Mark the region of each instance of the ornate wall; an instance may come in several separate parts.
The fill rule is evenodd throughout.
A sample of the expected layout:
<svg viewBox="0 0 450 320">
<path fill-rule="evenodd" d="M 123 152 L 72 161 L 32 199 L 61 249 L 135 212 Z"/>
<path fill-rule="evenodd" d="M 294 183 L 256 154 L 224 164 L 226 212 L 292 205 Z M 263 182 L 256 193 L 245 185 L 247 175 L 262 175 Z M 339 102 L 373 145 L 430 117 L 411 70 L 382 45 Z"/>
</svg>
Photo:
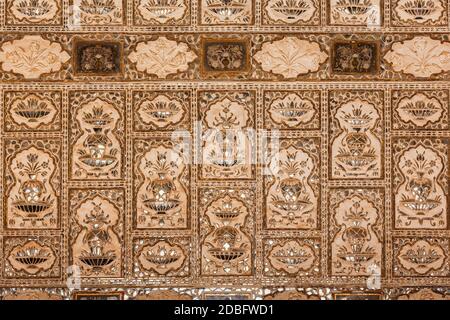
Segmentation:
<svg viewBox="0 0 450 320">
<path fill-rule="evenodd" d="M 442 0 L 0 0 L 0 158 L 3 165 L 0 171 L 0 296 L 4 299 L 371 299 L 445 299 L 450 285 L 449 179 L 449 116 L 450 73 L 449 2 Z"/>
</svg>

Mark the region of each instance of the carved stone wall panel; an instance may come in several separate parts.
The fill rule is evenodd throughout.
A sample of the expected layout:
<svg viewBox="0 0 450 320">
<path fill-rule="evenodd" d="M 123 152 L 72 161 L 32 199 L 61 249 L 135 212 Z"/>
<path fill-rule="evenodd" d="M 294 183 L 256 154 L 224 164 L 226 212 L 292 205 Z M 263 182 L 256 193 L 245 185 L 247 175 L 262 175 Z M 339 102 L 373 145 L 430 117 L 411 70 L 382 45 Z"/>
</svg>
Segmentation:
<svg viewBox="0 0 450 320">
<path fill-rule="evenodd" d="M 133 91 L 133 108 L 136 112 L 133 112 L 133 129 L 137 132 L 147 132 L 151 130 L 162 131 L 169 131 L 182 130 L 191 131 L 191 117 L 192 95 L 192 91 L 183 91 Z"/>
<path fill-rule="evenodd" d="M 295 229 L 313 230 L 319 228 L 321 216 L 319 213 L 320 185 L 320 170 L 321 166 L 320 149 L 320 138 L 309 138 L 287 139 L 282 138 L 278 141 L 269 141 L 270 146 L 267 149 L 267 166 L 265 169 L 264 181 L 265 199 L 264 205 L 265 213 L 264 219 L 266 229 L 297 230 Z"/>
<path fill-rule="evenodd" d="M 0 0 L 0 203 L 0 300 L 36 299 L 91 300 L 218 300 L 377 300 L 448 299 L 450 295 L 449 244 L 450 66 L 450 9 L 449 0 Z"/>
<path fill-rule="evenodd" d="M 124 134 L 125 130 L 125 92 L 75 91 L 69 92 L 69 102 L 71 106 L 69 112 L 70 134 L 69 138 L 71 146 L 70 169 L 70 179 L 79 180 L 124 179 L 124 158 L 125 138 Z"/>
<path fill-rule="evenodd" d="M 70 220 L 69 240 L 70 252 L 70 265 L 74 265 L 79 268 L 81 277 L 123 277 L 123 266 L 125 243 L 125 226 L 124 222 L 125 204 L 125 193 L 123 189 L 70 189 L 69 193 L 71 213 Z"/>
<path fill-rule="evenodd" d="M 134 227 L 138 229 L 161 229 L 165 230 L 176 229 L 186 229 L 190 227 L 190 170 L 189 145 L 185 145 L 183 141 L 177 143 L 168 139 L 135 139 L 133 144 L 133 213 Z"/>
<path fill-rule="evenodd" d="M 396 90 L 392 92 L 392 130 L 449 130 L 449 117 L 448 113 L 449 99 L 449 91 L 445 90 L 428 90 L 420 91 Z"/>
<path fill-rule="evenodd" d="M 157 278 L 181 278 L 190 276 L 191 272 L 191 265 L 192 239 L 188 237 L 182 238 L 135 238 L 133 244 L 133 264 L 134 276 L 138 278 L 150 279 Z"/>
<path fill-rule="evenodd" d="M 61 171 L 61 141 L 57 139 L 23 139 L 9 139 L 4 141 L 3 152 L 5 156 L 5 165 L 3 169 L 3 209 L 4 228 L 9 229 L 59 229 L 60 221 L 62 180 Z"/>
<path fill-rule="evenodd" d="M 60 237 L 5 237 L 3 240 L 3 256 L 5 257 L 3 271 L 5 278 L 18 279 L 60 278 L 61 274 L 61 241 Z"/>
<path fill-rule="evenodd" d="M 331 266 L 331 274 L 337 276 L 370 276 L 375 270 L 379 271 L 381 275 L 384 273 L 383 251 L 384 229 L 384 189 L 360 189 L 340 188 L 330 190 L 329 198 L 330 234 L 330 245 L 331 249 L 329 262 Z"/>
<path fill-rule="evenodd" d="M 29 91 L 25 92 L 21 91 L 6 91 L 4 94 L 4 123 L 5 131 L 10 132 L 49 131 L 61 131 L 62 125 L 62 91 Z"/>
<path fill-rule="evenodd" d="M 254 209 L 255 203 L 255 194 L 253 190 L 240 188 L 218 187 L 213 188 L 204 188 L 199 190 L 199 218 L 200 234 L 201 276 L 251 276 L 254 272 L 253 249 L 255 245 L 254 241 L 255 215 Z"/>
<path fill-rule="evenodd" d="M 268 277 L 280 278 L 281 279 L 285 277 L 295 281 L 301 281 L 302 277 L 319 277 L 321 273 L 321 248 L 320 239 L 303 239 L 299 238 L 295 239 L 287 238 L 274 238 L 272 239 L 265 239 L 264 244 L 264 275 Z"/>
<path fill-rule="evenodd" d="M 450 271 L 448 262 L 449 252 L 449 238 L 422 238 L 418 237 L 414 238 L 409 238 L 394 238 L 394 265 L 393 273 L 395 277 L 443 277 L 448 276 Z"/>
<path fill-rule="evenodd" d="M 331 179 L 382 179 L 384 174 L 383 152 L 384 148 L 384 91 L 331 91 L 329 94 L 329 108 L 330 116 L 329 120 L 330 138 L 331 141 L 329 149 L 330 155 L 330 163 L 329 172 Z"/>
<path fill-rule="evenodd" d="M 315 130 L 320 129 L 321 109 L 321 91 L 264 91 L 264 116 L 264 127 L 268 129 L 291 130 Z"/>
<path fill-rule="evenodd" d="M 449 148 L 447 139 L 433 138 L 406 138 L 398 137 L 393 144 L 393 160 L 395 164 L 393 168 L 393 205 L 395 228 L 402 229 L 411 229 L 438 230 L 448 229 L 448 207 L 449 203 L 448 196 L 448 170 Z"/>
<path fill-rule="evenodd" d="M 256 155 L 255 148 L 255 91 L 198 91 L 198 110 L 199 120 L 201 127 L 202 141 L 199 158 L 200 163 L 199 178 L 206 180 L 235 179 L 252 179 L 255 175 L 255 160 Z"/>
</svg>

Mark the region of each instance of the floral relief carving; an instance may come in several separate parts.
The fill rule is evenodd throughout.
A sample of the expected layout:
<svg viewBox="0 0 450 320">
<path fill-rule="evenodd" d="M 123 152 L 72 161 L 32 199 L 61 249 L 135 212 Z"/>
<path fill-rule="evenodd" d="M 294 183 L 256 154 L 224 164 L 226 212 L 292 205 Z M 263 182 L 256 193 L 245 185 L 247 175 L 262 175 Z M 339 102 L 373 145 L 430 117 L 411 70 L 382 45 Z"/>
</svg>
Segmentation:
<svg viewBox="0 0 450 320">
<path fill-rule="evenodd" d="M 189 13 L 190 9 L 190 1 L 182 0 L 135 0 L 136 4 L 136 13 L 140 15 L 142 19 L 142 24 L 177 24 L 182 21 L 185 16 Z"/>
<path fill-rule="evenodd" d="M 58 237 L 38 237 L 4 237 L 4 268 L 3 273 L 6 278 L 18 278 L 22 279 L 39 278 L 58 278 L 60 275 L 60 243 L 61 239 Z"/>
<path fill-rule="evenodd" d="M 253 7 L 254 5 L 253 0 L 200 0 L 199 3 L 200 19 L 200 23 L 204 25 L 248 25 L 253 23 Z"/>
<path fill-rule="evenodd" d="M 100 97 L 94 92 L 72 92 L 70 97 L 74 104 L 72 114 L 71 123 L 72 157 L 70 161 L 70 171 L 72 179 L 118 179 L 122 177 L 123 173 L 123 147 L 124 139 L 123 135 L 124 115 L 123 105 L 124 97 L 123 93 L 118 92 L 112 93 L 104 93 Z"/>
<path fill-rule="evenodd" d="M 265 119 L 265 127 L 270 128 L 291 129 L 318 129 L 320 126 L 319 116 L 320 118 L 320 99 L 321 95 L 320 91 L 264 91 L 264 102 L 265 106 L 264 111 L 266 114 Z"/>
<path fill-rule="evenodd" d="M 319 10 L 319 5 L 317 1 L 313 0 L 266 0 L 264 6 L 264 18 L 268 17 L 268 24 L 282 23 L 291 24 L 303 24 L 311 21 Z"/>
<path fill-rule="evenodd" d="M 398 277 L 401 276 L 411 276 L 416 277 L 421 276 L 425 276 L 429 279 L 434 276 L 448 276 L 450 272 L 450 268 L 448 263 L 449 251 L 449 239 L 445 238 L 436 237 L 434 238 L 394 238 L 394 252 L 395 256 L 394 267 L 394 275 Z"/>
<path fill-rule="evenodd" d="M 399 25 L 441 25 L 445 23 L 447 19 L 446 14 L 448 3 L 444 0 L 396 0 L 395 2 L 393 13 L 395 18 L 393 22 Z"/>
<path fill-rule="evenodd" d="M 61 129 L 61 113 L 62 95 L 60 91 L 40 92 L 31 92 L 9 91 L 5 93 L 5 105 L 4 122 L 6 131 L 57 131 Z"/>
<path fill-rule="evenodd" d="M 320 241 L 317 239 L 295 239 L 291 240 L 287 239 L 269 239 L 265 241 L 265 247 L 266 257 L 264 270 L 265 276 L 281 276 L 283 275 L 291 277 L 308 276 L 318 276 L 320 273 Z"/>
<path fill-rule="evenodd" d="M 231 189 L 222 189 L 218 188 L 211 190 L 202 190 L 200 193 L 200 201 L 202 202 L 200 219 L 201 233 L 201 275 L 208 275 L 224 276 L 239 275 L 248 275 L 252 274 L 252 250 L 253 244 L 250 236 L 254 229 L 252 205 L 254 205 L 254 194 L 251 190 L 243 189 L 239 190 Z"/>
<path fill-rule="evenodd" d="M 124 191 L 120 189 L 90 190 L 72 189 L 70 194 L 73 207 L 71 217 L 71 236 L 70 240 L 71 250 L 71 262 L 80 268 L 81 276 L 86 277 L 120 277 L 122 273 L 123 222 L 124 198 Z"/>
<path fill-rule="evenodd" d="M 449 94 L 448 90 L 395 90 L 392 94 L 392 118 L 393 116 L 392 127 L 395 130 L 409 130 L 413 129 L 420 130 L 445 130 L 449 128 L 448 108 L 446 107 L 449 103 Z"/>
<path fill-rule="evenodd" d="M 248 179 L 254 176 L 254 169 L 253 160 L 255 155 L 253 130 L 254 126 L 254 105 L 255 93 L 251 91 L 223 92 L 215 92 L 203 91 L 199 93 L 199 113 L 203 124 L 201 154 L 200 177 L 203 179 Z"/>
<path fill-rule="evenodd" d="M 15 40 L 3 43 L 1 47 L 0 56 L 1 67 L 3 71 L 20 74 L 26 79 L 39 79 L 42 74 L 59 71 L 64 63 L 68 61 L 70 57 L 68 53 L 62 49 L 61 44 L 47 40 L 38 35 L 27 35 L 19 40 Z"/>
<path fill-rule="evenodd" d="M 101 26 L 116 25 L 122 25 L 124 22 L 124 15 L 123 0 L 70 0 L 71 7 L 72 11 L 70 17 L 70 21 L 72 26 L 83 25 Z"/>
<path fill-rule="evenodd" d="M 352 25 L 375 26 L 379 26 L 381 23 L 383 8 L 383 2 L 380 0 L 329 0 L 330 4 L 329 21 L 331 25 Z"/>
<path fill-rule="evenodd" d="M 60 198 L 60 167 L 59 156 L 60 149 L 59 145 L 55 145 L 56 141 L 34 141 L 20 140 L 16 143 L 10 141 L 11 145 L 7 152 L 15 151 L 8 156 L 9 160 L 7 165 L 6 174 L 9 178 L 9 182 L 5 187 L 4 198 L 6 209 L 6 213 L 5 220 L 7 228 L 16 229 L 52 229 L 57 227 L 58 221 Z"/>
<path fill-rule="evenodd" d="M 135 275 L 138 277 L 166 277 L 177 276 L 177 277 L 189 275 L 189 255 L 190 239 L 188 238 L 177 238 L 163 239 L 153 238 L 148 240 L 139 238 L 140 239 L 135 239 L 135 259 L 134 264 L 136 267 Z"/>
<path fill-rule="evenodd" d="M 398 148 L 402 147 L 401 151 L 396 149 L 398 153 L 394 154 L 394 158 L 397 162 L 395 172 L 397 174 L 396 187 L 394 195 L 395 204 L 395 224 L 396 228 L 409 229 L 446 229 L 448 224 L 447 217 L 447 183 L 444 177 L 447 170 L 447 153 L 445 147 L 442 142 L 426 140 L 422 141 L 400 141 L 394 145 Z"/>
<path fill-rule="evenodd" d="M 400 101 L 397 107 L 397 111 L 399 116 L 402 121 L 406 122 L 410 122 L 414 123 L 417 127 L 423 127 L 429 123 L 433 123 L 438 121 L 441 117 L 443 112 L 443 107 L 439 101 L 435 98 L 429 98 L 423 94 L 419 93 L 410 98 L 405 98 Z"/>
<path fill-rule="evenodd" d="M 34 275 L 42 271 L 47 270 L 51 268 L 56 259 L 56 258 L 51 248 L 44 246 L 33 240 L 32 240 L 22 245 L 19 245 L 12 249 L 8 257 L 8 260 L 12 267 L 18 271 L 24 271 L 32 275 Z"/>
<path fill-rule="evenodd" d="M 278 146 L 271 145 L 271 151 L 268 158 L 268 164 L 266 181 L 267 187 L 266 201 L 265 205 L 266 215 L 266 224 L 268 229 L 315 229 L 318 225 L 318 210 L 319 184 L 318 168 L 320 165 L 320 160 L 315 152 L 320 149 L 320 142 L 316 139 L 311 139 L 303 138 L 296 141 L 287 139 L 282 139 Z M 278 151 L 275 147 L 279 147 Z"/>
<path fill-rule="evenodd" d="M 401 72 L 412 75 L 416 77 L 428 77 L 450 71 L 450 42 L 445 42 L 434 39 L 428 36 L 416 36 L 412 39 L 394 43 L 391 49 L 384 57 L 384 58 L 392 67 L 394 71 Z"/>
<path fill-rule="evenodd" d="M 135 50 L 128 55 L 129 60 L 135 64 L 138 71 L 144 72 L 155 75 L 159 78 L 166 78 L 168 75 L 186 71 L 189 67 L 189 64 L 195 60 L 198 56 L 192 51 L 191 51 L 186 43 L 180 43 L 176 41 L 167 39 L 166 37 L 159 37 L 155 40 L 138 43 Z"/>
<path fill-rule="evenodd" d="M 144 92 L 136 92 L 134 97 L 137 102 L 137 115 L 135 119 L 135 128 L 139 128 L 142 132 L 144 128 L 152 128 L 160 130 L 179 128 L 189 129 L 189 110 L 190 105 L 189 101 L 190 93 L 185 91 L 179 91 L 177 92 L 170 92 L 164 93 L 162 92 L 151 94 Z"/>
<path fill-rule="evenodd" d="M 336 104 L 336 109 L 331 108 L 333 118 L 331 126 L 332 133 L 330 161 L 331 159 L 331 175 L 333 179 L 380 178 L 382 175 L 382 157 L 381 155 L 383 150 L 382 137 L 383 132 L 380 127 L 383 117 L 380 106 L 383 102 L 381 92 L 366 93 L 362 91 L 361 96 L 355 93 L 352 98 L 342 95 L 343 103 L 339 103 L 335 98 L 332 105 Z M 340 93 L 335 92 L 336 97 L 340 97 Z"/>
<path fill-rule="evenodd" d="M 61 23 L 61 2 L 56 0 L 6 0 L 7 12 L 7 23 L 16 25 L 35 24 L 47 24 L 52 25 Z"/>
<path fill-rule="evenodd" d="M 189 171 L 188 160 L 183 150 L 179 150 L 170 141 L 162 140 L 137 140 L 135 144 L 134 164 L 136 172 L 135 181 L 135 210 L 137 228 L 142 229 L 170 229 L 185 228 L 188 226 L 189 196 Z"/>
<path fill-rule="evenodd" d="M 373 268 L 378 268 L 380 271 L 383 266 L 382 259 L 382 247 L 383 205 L 384 195 L 382 191 L 377 189 L 352 190 L 353 189 L 336 189 L 331 192 L 330 200 L 331 218 L 330 240 L 331 242 L 331 266 L 333 275 L 348 276 L 367 276 L 372 274 Z"/>
<path fill-rule="evenodd" d="M 320 67 L 328 58 L 328 54 L 322 51 L 318 43 L 300 39 L 296 37 L 289 36 L 277 41 L 263 43 L 260 51 L 256 52 L 254 58 L 261 66 L 264 71 L 271 72 L 282 75 L 285 78 L 295 78 L 300 75 L 318 71 Z"/>
</svg>

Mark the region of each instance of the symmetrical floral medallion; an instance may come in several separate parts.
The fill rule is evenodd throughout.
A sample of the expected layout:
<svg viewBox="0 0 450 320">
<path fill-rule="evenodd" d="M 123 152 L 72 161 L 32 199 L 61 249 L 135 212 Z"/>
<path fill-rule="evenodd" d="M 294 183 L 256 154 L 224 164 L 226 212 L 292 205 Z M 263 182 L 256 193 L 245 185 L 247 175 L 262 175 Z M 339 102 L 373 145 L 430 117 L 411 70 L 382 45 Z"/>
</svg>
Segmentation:
<svg viewBox="0 0 450 320">
<path fill-rule="evenodd" d="M 160 277 L 185 277 L 189 276 L 190 270 L 189 254 L 192 249 L 192 241 L 189 237 L 179 238 L 165 238 L 138 238 L 134 239 L 133 247 L 134 257 L 134 266 L 133 268 L 135 277 L 139 278 Z"/>
<path fill-rule="evenodd" d="M 69 24 L 73 27 L 82 26 L 110 26 L 123 25 L 125 21 L 126 0 L 70 0 Z"/>
<path fill-rule="evenodd" d="M 181 130 L 190 131 L 191 127 L 190 115 L 192 94 L 191 91 L 172 90 L 168 91 L 133 91 L 133 126 L 135 131 L 143 132 L 147 132 L 152 130 L 165 131 Z"/>
<path fill-rule="evenodd" d="M 255 195 L 254 190 L 237 188 L 233 189 L 229 188 L 213 187 L 215 188 L 203 188 L 199 190 L 199 215 L 201 262 L 201 275 L 206 276 L 226 276 L 249 275 L 253 274 L 253 252 L 252 248 L 254 247 L 252 236 L 254 233 L 254 217 Z"/>
<path fill-rule="evenodd" d="M 135 228 L 140 229 L 185 229 L 189 227 L 190 195 L 189 197 L 190 179 L 190 160 L 188 154 L 188 147 L 182 142 L 178 143 L 175 141 L 163 139 L 137 139 L 133 141 L 134 198 L 133 196 Z"/>
<path fill-rule="evenodd" d="M 377 42 L 361 41 L 344 42 L 338 41 L 333 43 L 331 65 L 331 70 L 333 74 L 352 75 L 377 74 L 379 69 L 379 45 Z"/>
<path fill-rule="evenodd" d="M 5 157 L 4 170 L 3 202 L 4 218 L 4 224 L 7 229 L 56 229 L 59 224 L 61 177 L 61 140 L 51 139 L 29 140 L 15 138 L 4 141 L 4 153 Z"/>
<path fill-rule="evenodd" d="M 62 2 L 59 0 L 4 0 L 6 15 L 6 24 L 18 26 L 19 25 L 62 25 Z"/>
<path fill-rule="evenodd" d="M 40 236 L 38 237 L 4 237 L 4 243 L 3 254 L 4 260 L 3 275 L 7 278 L 60 278 L 60 253 L 61 241 L 60 237 Z"/>
<path fill-rule="evenodd" d="M 262 70 L 268 72 L 281 76 L 285 79 L 297 78 L 298 76 L 318 71 L 323 63 L 328 59 L 328 54 L 322 50 L 319 43 L 301 39 L 293 36 L 286 36 L 279 40 L 263 43 L 260 51 L 256 52 L 253 56 L 256 62 L 260 64 Z"/>
<path fill-rule="evenodd" d="M 383 251 L 384 199 L 384 193 L 382 189 L 344 189 L 331 189 L 329 197 L 330 219 L 330 235 L 331 259 L 330 264 L 331 270 L 331 274 L 337 276 L 371 276 L 375 270 L 383 271 L 384 267 L 382 259 Z"/>
<path fill-rule="evenodd" d="M 230 75 L 235 77 L 242 73 L 246 73 L 251 69 L 250 58 L 250 52 L 249 43 L 247 40 L 227 38 L 221 39 L 207 39 L 203 38 L 201 44 L 202 56 L 201 58 L 200 71 L 204 76 L 215 75 Z"/>
<path fill-rule="evenodd" d="M 308 138 L 307 137 L 294 139 L 280 139 L 278 144 L 271 141 L 268 148 L 266 173 L 264 177 L 265 187 L 265 201 L 264 205 L 265 211 L 265 225 L 267 229 L 317 229 L 319 225 L 318 219 L 320 190 L 320 138 Z"/>
<path fill-rule="evenodd" d="M 124 162 L 123 164 L 125 136 L 124 138 L 125 106 L 125 93 L 120 91 L 111 92 L 83 91 L 72 91 L 68 94 L 71 107 L 69 123 L 70 127 L 69 138 L 72 152 L 69 161 L 70 169 L 69 171 L 71 179 L 77 180 L 92 179 L 120 179 L 124 177 Z"/>
<path fill-rule="evenodd" d="M 320 0 L 262 0 L 262 20 L 264 25 L 318 25 L 320 22 Z"/>
<path fill-rule="evenodd" d="M 328 21 L 330 25 L 343 26 L 365 26 L 370 27 L 382 25 L 383 11 L 383 0 L 328 0 Z"/>
<path fill-rule="evenodd" d="M 199 170 L 199 178 L 211 180 L 224 179 L 251 179 L 255 174 L 255 126 L 254 114 L 255 114 L 255 91 L 198 91 L 198 112 L 201 123 L 201 142 L 199 156 L 200 161 Z"/>
<path fill-rule="evenodd" d="M 331 91 L 329 95 L 330 121 L 329 125 L 330 133 L 330 163 L 329 170 L 332 179 L 379 179 L 384 177 L 382 155 L 384 151 L 384 117 L 383 113 L 384 99 L 384 95 L 383 91 L 356 91 Z"/>
<path fill-rule="evenodd" d="M 62 47 L 60 43 L 50 41 L 45 39 L 39 35 L 26 35 L 22 38 L 2 43 L 0 49 L 0 56 L 1 70 L 5 72 L 11 72 L 15 74 L 20 75 L 25 79 L 39 79 L 42 75 L 60 71 L 65 63 L 70 59 L 69 55 Z"/>
<path fill-rule="evenodd" d="M 198 57 L 189 47 L 186 43 L 168 39 L 167 37 L 162 36 L 153 40 L 138 43 L 128 56 L 128 58 L 135 66 L 136 70 L 163 79 L 171 75 L 187 71 L 190 64 Z"/>
<path fill-rule="evenodd" d="M 263 96 L 264 106 L 263 110 L 264 114 L 264 127 L 268 129 L 295 130 L 299 129 L 304 130 L 309 130 L 320 129 L 320 117 L 321 95 L 320 90 L 302 91 L 297 90 L 293 91 L 278 91 L 266 90 Z"/>
<path fill-rule="evenodd" d="M 399 72 L 419 78 L 427 78 L 450 72 L 450 42 L 438 40 L 428 36 L 424 36 L 416 36 L 411 39 L 405 40 L 401 42 L 396 42 L 392 45 L 390 50 L 384 55 L 384 59 L 395 72 Z"/>
<path fill-rule="evenodd" d="M 70 255 L 70 265 L 74 265 L 78 267 L 82 277 L 122 277 L 122 264 L 124 248 L 124 234 L 125 193 L 123 189 L 70 189 L 69 193 L 70 209 L 70 231 L 69 235 Z"/>
<path fill-rule="evenodd" d="M 415 26 L 419 27 L 424 26 L 447 26 L 448 22 L 448 0 L 391 0 L 391 25 L 396 26 Z"/>
<path fill-rule="evenodd" d="M 200 25 L 252 25 L 254 22 L 254 0 L 198 0 L 198 5 L 199 21 Z"/>
<path fill-rule="evenodd" d="M 427 280 L 431 277 L 441 277 L 450 275 L 449 252 L 449 247 L 450 243 L 448 238 L 435 237 L 431 238 L 409 238 L 393 238 L 394 259 L 393 264 L 393 273 L 395 277 L 426 277 Z"/>
<path fill-rule="evenodd" d="M 273 238 L 264 240 L 264 275 L 268 277 L 315 277 L 320 276 L 321 267 L 320 266 L 320 251 L 321 247 L 320 243 L 320 239 L 314 238 Z"/>
<path fill-rule="evenodd" d="M 6 91 L 4 94 L 4 127 L 7 132 L 52 131 L 60 131 L 62 126 L 61 118 L 62 110 L 62 91 L 26 91 Z"/>
<path fill-rule="evenodd" d="M 74 39 L 73 61 L 73 67 L 75 75 L 115 76 L 122 73 L 122 51 L 123 51 L 121 42 L 97 41 Z"/>
<path fill-rule="evenodd" d="M 132 0 L 134 3 L 134 24 L 139 25 L 190 25 L 191 0 Z"/>
<path fill-rule="evenodd" d="M 392 109 L 392 118 L 393 116 L 392 127 L 395 130 L 449 130 L 449 114 L 448 110 L 449 100 L 449 94 L 448 90 L 426 90 L 418 91 L 396 90 L 391 93 Z"/>
<path fill-rule="evenodd" d="M 449 148 L 447 139 L 432 138 L 420 139 L 397 138 L 393 142 L 393 162 L 395 165 L 393 168 L 393 199 L 395 228 L 404 229 L 448 229 L 448 178 L 448 158 Z"/>
</svg>

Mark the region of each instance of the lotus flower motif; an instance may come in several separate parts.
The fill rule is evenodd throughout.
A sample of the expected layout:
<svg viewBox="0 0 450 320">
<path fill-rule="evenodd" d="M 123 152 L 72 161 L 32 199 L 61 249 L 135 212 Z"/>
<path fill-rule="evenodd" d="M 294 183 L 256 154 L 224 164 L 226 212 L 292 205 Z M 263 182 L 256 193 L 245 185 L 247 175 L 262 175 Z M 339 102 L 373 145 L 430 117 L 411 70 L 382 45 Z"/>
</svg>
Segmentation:
<svg viewBox="0 0 450 320">
<path fill-rule="evenodd" d="M 432 270 L 438 270 L 444 265 L 445 261 L 445 254 L 443 250 L 440 246 L 435 244 L 431 244 L 424 240 L 419 240 L 414 243 L 407 244 L 401 248 L 398 257 L 400 263 L 405 269 L 409 270 L 413 270 L 417 273 L 422 275 L 427 273 Z"/>
<path fill-rule="evenodd" d="M 438 21 L 441 17 L 443 13 L 444 9 L 442 5 L 441 1 L 425 0 L 400 0 L 396 6 L 395 10 L 401 20 L 408 21 L 412 20 L 417 23 L 424 23 L 428 21 Z"/>
<path fill-rule="evenodd" d="M 9 262 L 15 270 L 24 271 L 30 274 L 34 275 L 41 271 L 48 270 L 52 267 L 56 259 L 52 249 L 45 245 L 40 244 L 38 241 L 31 240 L 23 244 L 14 247 L 11 251 L 8 257 Z"/>
<path fill-rule="evenodd" d="M 274 246 L 270 252 L 268 257 L 270 262 L 276 270 L 284 271 L 290 274 L 295 274 L 301 271 L 307 271 L 312 268 L 314 263 L 316 260 L 315 254 L 312 248 L 305 244 L 301 244 L 296 241 L 292 240 L 282 245 Z"/>
<path fill-rule="evenodd" d="M 438 121 L 441 117 L 443 112 L 443 108 L 441 104 L 438 99 L 434 98 L 428 98 L 425 94 L 419 93 L 410 98 L 407 97 L 401 100 L 398 105 L 397 112 L 402 121 L 407 122 L 411 122 L 419 127 L 423 127 L 429 123 L 434 123 Z"/>
<path fill-rule="evenodd" d="M 22 20 L 28 21 L 34 23 L 53 19 L 56 15 L 59 9 L 58 2 L 54 0 L 13 0 L 11 7 L 11 12 L 17 19 Z"/>
<path fill-rule="evenodd" d="M 394 43 L 391 49 L 384 57 L 387 62 L 391 64 L 394 71 L 407 73 L 417 77 L 429 77 L 434 74 L 450 71 L 450 42 L 442 42 L 426 36 L 417 36 L 410 40 Z"/>
<path fill-rule="evenodd" d="M 295 37 L 285 37 L 283 39 L 269 43 L 264 43 L 261 50 L 254 55 L 255 60 L 260 63 L 263 70 L 268 72 L 272 72 L 276 74 L 280 74 L 286 78 L 295 78 L 301 74 L 306 74 L 310 72 L 315 72 L 319 69 L 321 64 L 327 60 L 328 55 L 322 51 L 318 43 L 302 40 Z"/>
<path fill-rule="evenodd" d="M 185 71 L 188 69 L 190 63 L 196 59 L 197 55 L 191 51 L 186 43 L 179 43 L 175 41 L 167 39 L 166 37 L 160 37 L 154 41 L 142 42 L 137 45 L 135 51 L 131 52 L 128 57 L 132 63 L 136 63 L 136 67 L 138 71 L 144 71 L 149 74 L 153 74 L 160 78 L 166 78 L 167 75 Z"/>
<path fill-rule="evenodd" d="M 143 247 L 138 256 L 138 259 L 140 263 L 145 270 L 152 270 L 156 271 L 159 275 L 164 275 L 168 272 L 178 270 L 183 264 L 186 258 L 182 248 L 176 244 L 172 244 L 166 241 L 160 241 L 152 245 L 147 245 Z"/>
<path fill-rule="evenodd" d="M 187 8 L 183 0 L 141 0 L 139 5 L 137 8 L 144 19 L 149 21 L 154 20 L 162 24 L 172 20 L 176 21 L 182 19 L 185 14 Z"/>
<path fill-rule="evenodd" d="M 268 16 L 275 21 L 279 20 L 286 23 L 295 23 L 299 21 L 303 21 L 305 22 L 309 21 L 317 10 L 315 5 L 312 0 L 269 0 L 266 9 Z"/>
<path fill-rule="evenodd" d="M 60 70 L 63 63 L 67 62 L 70 57 L 68 53 L 62 49 L 60 44 L 43 39 L 40 35 L 27 35 L 21 39 L 7 42 L 2 45 L 0 53 L 0 63 L 2 63 L 2 70 L 8 72 L 12 72 L 23 75 L 25 79 L 37 79 L 44 73 L 56 72 Z"/>
</svg>

